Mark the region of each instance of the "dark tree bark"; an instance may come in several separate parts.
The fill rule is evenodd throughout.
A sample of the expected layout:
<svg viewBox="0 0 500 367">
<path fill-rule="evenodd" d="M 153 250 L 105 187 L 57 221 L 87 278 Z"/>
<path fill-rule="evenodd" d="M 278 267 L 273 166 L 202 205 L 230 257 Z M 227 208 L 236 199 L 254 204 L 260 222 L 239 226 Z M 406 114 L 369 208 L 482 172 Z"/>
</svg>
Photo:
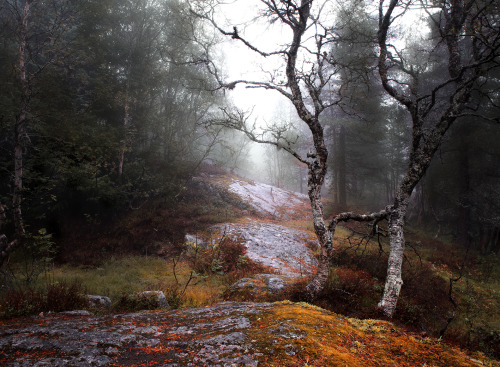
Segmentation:
<svg viewBox="0 0 500 367">
<path fill-rule="evenodd" d="M 28 32 L 28 22 L 30 10 L 30 1 L 26 0 L 24 5 L 22 17 L 20 20 L 19 29 L 18 66 L 21 94 L 19 114 L 17 115 L 14 127 L 14 173 L 12 202 L 12 206 L 16 231 L 17 236 L 23 236 L 25 232 L 21 206 L 23 197 L 23 156 L 25 148 L 26 137 L 27 119 L 29 107 L 31 91 L 29 86 L 26 65 L 26 51 Z"/>
<path fill-rule="evenodd" d="M 14 241 L 9 242 L 7 236 L 3 233 L 6 221 L 6 216 L 5 209 L 0 202 L 0 269 L 8 257 L 10 252 L 17 244 L 17 240 L 12 240 Z"/>
</svg>

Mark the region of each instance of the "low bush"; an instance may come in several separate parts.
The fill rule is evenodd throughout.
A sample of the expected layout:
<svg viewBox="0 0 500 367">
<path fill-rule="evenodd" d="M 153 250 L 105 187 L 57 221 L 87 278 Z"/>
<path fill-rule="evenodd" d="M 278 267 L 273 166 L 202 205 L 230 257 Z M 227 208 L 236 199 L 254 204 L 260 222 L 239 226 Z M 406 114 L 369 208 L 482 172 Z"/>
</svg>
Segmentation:
<svg viewBox="0 0 500 367">
<path fill-rule="evenodd" d="M 74 282 L 72 283 L 58 283 L 50 284 L 40 289 L 36 289 L 28 287 L 21 289 L 10 289 L 3 292 L 0 298 L 0 315 L 5 318 L 28 315 L 43 312 L 58 312 L 85 308 L 87 304 L 84 290 L 80 283 Z"/>
<path fill-rule="evenodd" d="M 246 255 L 246 247 L 237 239 L 225 236 L 217 242 L 211 243 L 205 247 L 201 247 L 195 244 L 187 243 L 185 255 L 192 268 L 196 273 L 204 275 L 223 274 L 232 275 L 236 278 L 246 276 L 265 271 L 264 267 L 250 260 Z"/>
<path fill-rule="evenodd" d="M 327 286 L 315 302 L 319 306 L 335 312 L 354 317 L 365 318 L 384 318 L 377 306 L 383 292 L 387 263 L 387 255 L 371 251 L 360 253 L 346 251 L 339 253 L 336 262 L 343 265 L 330 270 Z M 428 332 L 437 336 L 445 324 L 452 307 L 448 297 L 448 284 L 429 264 L 406 259 L 403 265 L 403 280 L 404 284 L 393 320 L 410 327 L 415 330 Z M 293 297 L 297 299 L 305 300 L 305 297 L 298 292 Z"/>
<path fill-rule="evenodd" d="M 378 283 L 370 273 L 364 270 L 357 270 L 344 267 L 340 267 L 331 269 L 326 288 L 319 296 L 315 303 L 319 306 L 336 312 L 355 317 L 372 317 L 378 313 L 376 309 L 378 290 L 377 292 Z"/>
<path fill-rule="evenodd" d="M 113 305 L 113 310 L 119 312 L 125 312 L 145 310 L 152 310 L 160 308 L 159 304 L 158 299 L 155 295 L 137 294 L 123 294 Z"/>
</svg>

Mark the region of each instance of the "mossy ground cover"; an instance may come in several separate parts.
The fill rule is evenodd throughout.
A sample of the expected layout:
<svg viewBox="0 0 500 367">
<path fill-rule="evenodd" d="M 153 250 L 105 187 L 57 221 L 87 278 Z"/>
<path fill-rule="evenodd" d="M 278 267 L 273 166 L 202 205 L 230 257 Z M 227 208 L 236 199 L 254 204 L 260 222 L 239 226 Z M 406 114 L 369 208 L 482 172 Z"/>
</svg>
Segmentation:
<svg viewBox="0 0 500 367">
<path fill-rule="evenodd" d="M 488 360 L 478 353 L 472 357 L 459 350 L 435 339 L 425 338 L 402 329 L 387 321 L 354 319 L 345 317 L 305 303 L 279 302 L 273 307 L 272 312 L 263 314 L 261 320 L 262 330 L 257 328 L 252 331 L 263 347 L 274 350 L 276 354 L 267 358 L 266 365 L 271 366 L 469 366 L 482 365 L 499 366 L 498 362 Z M 281 328 L 282 332 L 270 332 Z M 293 335 L 298 336 L 293 340 Z"/>
</svg>

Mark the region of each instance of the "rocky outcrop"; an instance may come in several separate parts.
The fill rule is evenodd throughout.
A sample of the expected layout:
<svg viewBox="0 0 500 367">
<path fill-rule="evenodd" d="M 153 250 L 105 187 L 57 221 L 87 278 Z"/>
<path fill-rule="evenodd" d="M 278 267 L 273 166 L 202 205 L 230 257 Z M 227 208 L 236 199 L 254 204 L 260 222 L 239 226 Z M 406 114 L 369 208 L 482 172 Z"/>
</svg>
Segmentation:
<svg viewBox="0 0 500 367">
<path fill-rule="evenodd" d="M 233 238 L 241 242 L 245 245 L 248 258 L 255 262 L 270 268 L 274 269 L 276 273 L 293 277 L 299 277 L 311 275 L 315 270 L 317 265 L 317 260 L 313 257 L 312 253 L 306 245 L 308 243 L 315 243 L 314 238 L 307 232 L 289 228 L 285 226 L 272 223 L 257 221 L 254 220 L 243 223 L 231 223 L 215 226 L 219 233 Z"/>
<path fill-rule="evenodd" d="M 225 299 L 243 301 L 268 301 L 272 300 L 283 299 L 283 294 L 298 280 L 289 277 L 275 274 L 258 274 L 250 278 L 243 278 L 231 285 L 224 294 Z"/>
<path fill-rule="evenodd" d="M 472 358 L 459 350 L 432 339 L 420 337 L 401 330 L 389 322 L 382 321 L 349 319 L 307 304 L 286 302 L 272 303 L 247 303 L 227 302 L 210 307 L 174 311 L 146 312 L 101 316 L 78 316 L 63 314 L 52 314 L 47 316 L 3 321 L 0 325 L 0 365 L 8 367 L 37 366 L 125 366 L 151 365 L 167 367 L 182 366 L 295 366 L 299 365 L 322 366 L 461 366 L 500 365 L 479 356 Z"/>
<path fill-rule="evenodd" d="M 105 309 L 110 309 L 112 305 L 112 302 L 110 298 L 105 296 L 95 295 L 87 295 L 86 298 L 87 298 L 87 302 L 90 308 Z"/>
<path fill-rule="evenodd" d="M 297 214 L 301 215 L 303 213 L 297 213 L 300 206 L 307 206 L 309 202 L 307 195 L 282 189 L 269 185 L 261 183 L 253 182 L 246 180 L 233 179 L 228 185 L 229 191 L 239 196 L 244 201 L 256 209 L 257 212 L 263 215 L 270 216 L 275 218 L 286 219 L 297 216 Z M 307 213 L 311 211 L 309 209 Z"/>
<path fill-rule="evenodd" d="M 136 297 L 140 298 L 144 298 L 148 300 L 153 301 L 153 303 L 156 303 L 157 307 L 162 308 L 166 308 L 170 307 L 165 296 L 163 292 L 161 291 L 142 291 L 144 292 L 137 293 Z"/>
</svg>

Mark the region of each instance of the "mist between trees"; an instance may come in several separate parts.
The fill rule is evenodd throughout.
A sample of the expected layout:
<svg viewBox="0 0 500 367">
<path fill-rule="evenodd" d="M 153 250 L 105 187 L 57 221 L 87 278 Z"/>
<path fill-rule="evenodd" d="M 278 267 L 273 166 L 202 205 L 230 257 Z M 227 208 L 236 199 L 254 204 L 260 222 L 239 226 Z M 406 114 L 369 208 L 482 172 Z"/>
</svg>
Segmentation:
<svg viewBox="0 0 500 367">
<path fill-rule="evenodd" d="M 500 250 L 500 204 L 499 85 L 500 10 L 496 0 L 425 1 L 349 1 L 340 3 L 307 0 L 285 1 L 268 0 L 256 1 L 255 19 L 284 28 L 283 37 L 274 49 L 264 48 L 246 32 L 245 25 L 220 21 L 225 5 L 217 1 L 101 0 L 76 1 L 66 0 L 3 0 L 0 6 L 0 81 L 0 186 L 1 264 L 8 258 L 10 252 L 42 227 L 57 236 L 58 227 L 71 218 L 103 221 L 156 199 L 174 202 L 201 164 L 209 163 L 246 176 L 263 178 L 277 186 L 308 193 L 321 252 L 318 273 L 306 289 L 312 300 L 324 286 L 335 250 L 332 240 L 337 223 L 360 220 L 386 227 L 391 243 L 385 292 L 379 306 L 388 317 L 394 312 L 402 283 L 401 270 L 405 244 L 404 229 L 408 220 L 438 235 L 450 233 L 464 246 L 472 246 L 485 253 Z M 245 87 L 275 92 L 283 98 L 283 105 L 266 124 L 236 107 L 239 101 L 230 101 L 232 89 Z M 263 78 L 229 80 L 221 51 L 228 40 L 241 44 L 262 59 Z M 262 156 L 250 155 L 252 141 L 266 145 Z M 334 216 L 325 216 L 323 198 L 332 201 Z M 419 33 L 408 27 L 418 21 Z M 257 161 L 260 173 L 251 172 Z"/>
</svg>

